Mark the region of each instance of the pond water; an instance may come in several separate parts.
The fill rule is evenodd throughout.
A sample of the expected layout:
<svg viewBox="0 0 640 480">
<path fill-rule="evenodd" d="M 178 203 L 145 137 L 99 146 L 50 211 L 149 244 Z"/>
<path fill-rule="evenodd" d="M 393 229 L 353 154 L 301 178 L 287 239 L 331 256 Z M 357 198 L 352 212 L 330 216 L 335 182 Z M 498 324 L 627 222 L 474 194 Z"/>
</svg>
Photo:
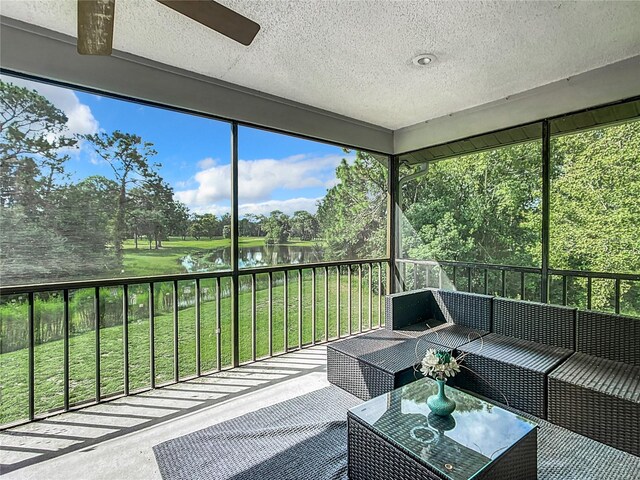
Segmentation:
<svg viewBox="0 0 640 480">
<path fill-rule="evenodd" d="M 311 263 L 322 261 L 322 250 L 314 246 L 265 245 L 256 247 L 239 247 L 239 268 L 247 268 L 276 265 Z M 230 247 L 188 254 L 181 259 L 181 264 L 187 273 L 205 272 L 230 268 Z"/>
</svg>

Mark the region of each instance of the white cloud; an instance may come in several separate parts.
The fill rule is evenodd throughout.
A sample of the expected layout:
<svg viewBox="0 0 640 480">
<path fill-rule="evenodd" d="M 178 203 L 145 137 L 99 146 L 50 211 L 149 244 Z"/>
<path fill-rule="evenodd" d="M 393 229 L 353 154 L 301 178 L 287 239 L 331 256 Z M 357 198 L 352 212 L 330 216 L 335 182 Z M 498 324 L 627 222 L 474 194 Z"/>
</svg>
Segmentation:
<svg viewBox="0 0 640 480">
<path fill-rule="evenodd" d="M 279 210 L 288 215 L 292 215 L 295 211 L 304 210 L 314 214 L 317 210 L 317 202 L 323 197 L 315 198 L 311 198 L 302 197 L 283 200 L 269 200 L 264 202 L 239 204 L 239 217 L 243 217 L 249 214 L 262 215 L 266 215 L 275 210 Z M 230 213 L 230 206 L 226 205 L 211 204 L 209 205 L 196 207 L 191 210 L 195 213 L 200 214 L 210 213 L 219 216 Z"/>
<path fill-rule="evenodd" d="M 230 213 L 231 209 L 230 206 L 226 205 L 211 204 L 211 205 L 200 206 L 189 209 L 193 213 L 201 215 L 208 213 L 213 214 L 217 216 L 221 216 L 227 213 Z"/>
<path fill-rule="evenodd" d="M 186 188 L 190 186 L 194 183 L 192 178 L 189 179 L 175 182 L 175 187 L 178 188 Z"/>
<path fill-rule="evenodd" d="M 76 94 L 71 90 L 51 85 L 29 81 L 24 79 L 12 77 L 2 76 L 2 80 L 23 87 L 35 90 L 50 101 L 51 103 L 64 112 L 68 119 L 67 124 L 68 130 L 67 134 L 89 134 L 96 133 L 99 129 L 99 124 L 93 115 L 89 106 L 82 104 Z"/>
<path fill-rule="evenodd" d="M 201 170 L 209 169 L 213 167 L 217 164 L 217 160 L 210 157 L 208 157 L 196 163 Z"/>
<path fill-rule="evenodd" d="M 336 184 L 335 170 L 344 155 L 335 155 L 315 156 L 303 154 L 278 159 L 239 160 L 238 164 L 239 172 L 239 193 L 240 201 L 249 204 L 269 201 L 274 191 L 280 189 L 294 190 L 315 187 L 329 188 Z M 193 189 L 176 191 L 176 198 L 193 208 L 210 205 L 221 200 L 230 199 L 231 190 L 230 179 L 231 172 L 229 164 L 219 166 L 215 160 L 207 158 L 197 163 L 202 170 L 193 177 L 199 186 Z"/>
<path fill-rule="evenodd" d="M 279 210 L 288 215 L 292 215 L 295 211 L 304 210 L 314 214 L 317 209 L 317 202 L 323 197 L 315 198 L 302 198 L 296 198 L 284 200 L 273 200 L 257 203 L 248 203 L 239 205 L 239 216 L 241 217 L 248 214 L 267 215 L 272 211 Z"/>
</svg>

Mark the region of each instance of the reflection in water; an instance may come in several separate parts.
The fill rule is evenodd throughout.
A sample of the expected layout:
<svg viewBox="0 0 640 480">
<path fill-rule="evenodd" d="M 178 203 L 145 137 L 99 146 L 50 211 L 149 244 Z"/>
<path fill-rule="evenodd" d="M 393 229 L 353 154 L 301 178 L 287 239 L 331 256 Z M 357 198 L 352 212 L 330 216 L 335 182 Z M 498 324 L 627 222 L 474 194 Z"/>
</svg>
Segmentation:
<svg viewBox="0 0 640 480">
<path fill-rule="evenodd" d="M 254 247 L 239 247 L 239 268 L 248 268 L 275 265 L 311 263 L 322 261 L 322 251 L 319 247 L 311 246 L 266 245 Z M 214 249 L 203 252 L 195 252 L 187 255 L 181 259 L 181 263 L 186 273 L 205 272 L 231 268 L 230 247 Z"/>
</svg>

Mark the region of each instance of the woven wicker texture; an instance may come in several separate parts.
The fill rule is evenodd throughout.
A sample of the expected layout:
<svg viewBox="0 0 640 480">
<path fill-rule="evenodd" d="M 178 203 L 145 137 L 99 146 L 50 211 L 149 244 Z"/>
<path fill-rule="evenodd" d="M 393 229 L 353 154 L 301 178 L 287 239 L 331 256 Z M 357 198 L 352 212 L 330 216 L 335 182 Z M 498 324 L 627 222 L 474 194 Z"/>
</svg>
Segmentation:
<svg viewBox="0 0 640 480">
<path fill-rule="evenodd" d="M 455 324 L 482 331 L 490 331 L 491 327 L 491 321 L 492 301 L 493 297 L 485 295 L 475 294 L 453 291 L 437 290 L 433 290 L 433 296 L 444 321 Z M 434 315 L 437 320 L 441 317 Z"/>
<path fill-rule="evenodd" d="M 420 337 L 430 330 L 431 326 L 425 323 L 418 323 L 410 325 L 394 330 L 394 331 L 402 334 L 408 336 L 415 338 Z"/>
<path fill-rule="evenodd" d="M 419 324 L 435 326 L 442 323 L 442 321 L 437 321 L 433 318 L 434 302 L 432 291 L 429 289 L 421 289 L 412 291 L 393 294 L 385 296 L 385 328 L 392 330 L 399 329 L 414 324 Z"/>
<path fill-rule="evenodd" d="M 580 353 L 576 353 L 549 375 L 548 397 L 549 401 L 548 412 L 549 420 L 559 425 L 630 453 L 640 456 L 640 367 L 625 364 Z"/>
<path fill-rule="evenodd" d="M 529 414 L 522 412 L 496 402 L 501 407 L 510 410 L 538 423 L 538 480 L 637 480 L 640 469 L 640 457 L 629 454 L 587 437 L 575 433 Z"/>
<path fill-rule="evenodd" d="M 463 345 L 475 340 L 488 334 L 488 332 L 453 324 L 449 324 L 422 334 L 420 338 L 435 344 L 441 345 L 450 349 L 456 349 Z"/>
<path fill-rule="evenodd" d="M 329 347 L 327 350 L 327 378 L 329 382 L 339 387 L 355 396 L 364 400 L 368 400 L 382 394 L 390 391 L 395 388 L 395 376 L 380 369 L 366 363 L 358 361 L 356 358 L 335 350 Z"/>
<path fill-rule="evenodd" d="M 493 302 L 493 314 L 492 331 L 499 334 L 554 346 L 575 350 L 575 319 L 576 309 L 530 302 L 506 299 L 495 298 Z"/>
<path fill-rule="evenodd" d="M 517 461 L 515 457 L 502 457 L 513 447 L 518 447 L 526 435 L 535 434 L 535 426 L 508 412 L 495 412 L 510 426 L 508 434 L 501 421 L 496 421 L 492 413 L 481 413 L 491 404 L 469 409 L 468 415 L 456 413 L 449 421 L 439 417 L 427 416 L 428 410 L 416 410 L 426 399 L 418 400 L 414 407 L 402 405 L 416 397 L 408 393 L 417 391 L 405 389 L 401 392 L 396 391 L 391 394 L 391 398 L 384 396 L 364 405 L 355 407 L 349 413 L 350 429 L 354 421 L 369 431 L 361 435 L 383 440 L 396 451 L 384 456 L 386 460 L 395 454 L 399 470 L 406 462 L 421 464 L 438 476 L 455 480 L 466 480 L 480 474 L 478 478 L 485 478 L 483 474 L 493 462 L 501 463 L 503 459 Z M 529 452 L 531 478 L 535 478 L 536 466 L 535 440 Z M 458 401 L 462 402 L 460 409 L 467 402 L 480 401 L 458 391 L 450 391 Z M 370 462 L 365 460 L 361 466 L 351 454 L 350 459 L 359 468 L 370 469 Z M 434 382 L 418 382 L 423 386 L 435 387 Z M 433 388 L 421 389 L 423 393 L 436 392 Z M 506 465 L 502 469 L 505 474 L 510 468 Z M 374 472 L 366 471 L 375 478 L 379 478 Z M 421 429 L 417 437 L 413 434 L 416 429 Z M 393 472 L 390 478 L 399 478 Z M 379 453 L 378 449 L 368 455 Z M 512 477 L 515 472 L 511 470 Z"/>
<path fill-rule="evenodd" d="M 441 478 L 430 471 L 424 466 L 415 461 L 406 454 L 383 440 L 357 421 L 350 419 L 348 429 L 348 480 L 387 480 L 400 479 L 423 480 L 436 480 Z"/>
<path fill-rule="evenodd" d="M 493 333 L 459 347 L 460 352 L 470 352 L 476 355 L 486 357 L 498 361 L 502 364 L 509 364 L 520 367 L 541 372 L 547 372 L 573 353 L 571 350 L 504 336 Z M 471 355 L 464 358 L 468 359 Z"/>
<path fill-rule="evenodd" d="M 577 315 L 577 351 L 640 367 L 640 319 L 623 316 L 578 310 Z"/>
<path fill-rule="evenodd" d="M 507 364 L 485 357 L 474 355 L 470 355 L 465 358 L 464 365 L 474 373 L 472 373 L 465 369 L 455 378 L 455 385 L 472 392 L 477 393 L 497 401 L 504 402 L 518 409 L 532 414 L 540 418 L 546 418 L 546 379 L 545 373 Z"/>
<path fill-rule="evenodd" d="M 464 369 L 455 379 L 456 385 L 498 401 L 507 403 L 513 407 L 541 418 L 546 418 L 546 374 L 572 354 L 571 350 L 546 345 L 494 334 L 490 334 L 459 348 L 460 352 L 467 353 L 463 361 Z"/>
<path fill-rule="evenodd" d="M 633 402 L 638 403 L 640 409 L 640 367 L 630 365 L 580 353 L 576 353 L 551 373 L 549 377 L 565 382 Z"/>
<path fill-rule="evenodd" d="M 332 386 L 256 411 L 168 441 L 153 448 L 163 480 L 293 480 L 347 480 L 347 453 L 346 410 L 359 403 L 357 399 Z M 626 453 L 531 416 L 523 414 L 540 425 L 538 433 L 538 480 L 637 480 L 637 473 L 640 469 L 640 458 Z M 374 456 L 372 461 L 384 468 L 386 453 L 367 443 L 360 450 Z M 412 480 L 431 479 L 420 475 L 424 470 L 409 472 L 403 477 Z M 514 475 L 513 480 L 521 477 Z"/>
<path fill-rule="evenodd" d="M 350 337 L 329 343 L 327 346 L 341 352 L 354 355 L 360 355 L 370 353 L 388 347 L 399 344 L 407 340 L 406 336 L 401 335 L 397 332 L 383 329 L 378 329 L 367 333 Z"/>
<path fill-rule="evenodd" d="M 373 365 L 386 372 L 395 373 L 414 365 L 419 364 L 427 348 L 436 348 L 426 342 L 411 338 L 398 332 L 385 330 L 379 330 L 329 344 L 327 348 L 346 354 L 368 364 Z M 419 344 L 420 349 L 416 348 Z"/>
<path fill-rule="evenodd" d="M 427 349 L 432 348 L 438 349 L 442 347 L 419 338 L 414 338 L 398 331 L 379 330 L 329 344 L 327 348 L 327 375 L 328 381 L 358 397 L 366 400 L 390 391 L 398 387 L 422 377 L 417 369 Z"/>
<path fill-rule="evenodd" d="M 494 463 L 487 471 L 483 472 L 477 478 L 496 480 L 530 479 L 534 480 L 538 478 L 537 451 L 537 432 L 535 429 L 517 445 L 517 448 L 513 448 L 506 452 L 500 462 Z"/>
</svg>

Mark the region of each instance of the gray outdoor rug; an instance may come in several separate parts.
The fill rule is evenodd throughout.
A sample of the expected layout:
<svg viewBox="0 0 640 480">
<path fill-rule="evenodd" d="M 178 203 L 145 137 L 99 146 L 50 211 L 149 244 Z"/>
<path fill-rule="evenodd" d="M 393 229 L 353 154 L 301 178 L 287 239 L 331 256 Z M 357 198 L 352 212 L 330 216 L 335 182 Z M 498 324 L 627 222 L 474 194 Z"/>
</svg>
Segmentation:
<svg viewBox="0 0 640 480">
<path fill-rule="evenodd" d="M 347 480 L 346 437 L 346 411 L 362 401 L 333 385 L 163 443 L 153 447 L 163 480 L 193 479 L 200 480 Z M 540 424 L 538 439 L 538 476 L 539 480 L 637 479 L 640 471 L 640 458 L 609 447 L 539 419 L 528 416 Z"/>
</svg>

